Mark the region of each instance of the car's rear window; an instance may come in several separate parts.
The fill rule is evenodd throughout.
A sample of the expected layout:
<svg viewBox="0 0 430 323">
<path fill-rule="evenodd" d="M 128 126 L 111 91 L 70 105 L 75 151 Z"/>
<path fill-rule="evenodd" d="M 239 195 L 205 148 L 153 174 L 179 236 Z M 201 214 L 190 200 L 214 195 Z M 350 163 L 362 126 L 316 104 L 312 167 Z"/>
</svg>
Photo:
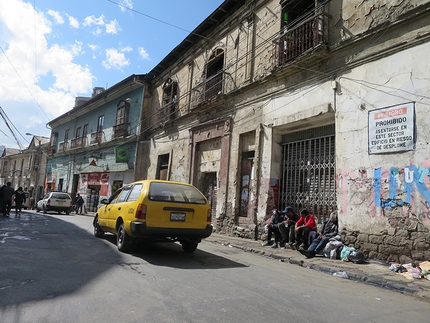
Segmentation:
<svg viewBox="0 0 430 323">
<path fill-rule="evenodd" d="M 149 199 L 155 201 L 161 201 L 178 202 L 196 204 L 206 204 L 206 199 L 195 187 L 186 185 L 171 183 L 155 182 L 150 183 L 149 195 Z"/>
<path fill-rule="evenodd" d="M 51 195 L 52 198 L 61 199 L 70 199 L 70 198 L 67 194 L 61 193 L 52 193 L 52 197 Z"/>
</svg>

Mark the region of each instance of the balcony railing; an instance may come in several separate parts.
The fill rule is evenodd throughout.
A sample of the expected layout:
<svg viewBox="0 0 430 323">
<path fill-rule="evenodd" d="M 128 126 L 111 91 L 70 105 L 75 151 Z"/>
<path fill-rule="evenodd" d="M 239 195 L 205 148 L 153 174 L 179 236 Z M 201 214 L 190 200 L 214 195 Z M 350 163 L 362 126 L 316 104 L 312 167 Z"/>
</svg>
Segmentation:
<svg viewBox="0 0 430 323">
<path fill-rule="evenodd" d="M 128 131 L 129 123 L 123 123 L 121 124 L 120 124 L 113 126 L 114 132 L 113 134 L 114 138 L 118 138 L 126 136 L 130 133 Z"/>
<path fill-rule="evenodd" d="M 54 146 L 50 146 L 48 150 L 48 155 L 52 155 L 56 153 L 57 151 L 57 150 L 56 146 L 52 145 Z"/>
<path fill-rule="evenodd" d="M 91 133 L 90 145 L 91 144 L 100 144 L 102 143 L 103 131 L 96 131 L 98 132 Z"/>
<path fill-rule="evenodd" d="M 223 71 L 215 75 L 210 77 L 205 81 L 194 87 L 193 90 L 191 105 L 191 108 L 194 108 L 203 103 L 206 103 L 210 101 L 215 99 L 219 94 L 223 93 L 223 81 L 225 76 Z"/>
<path fill-rule="evenodd" d="M 81 137 L 73 139 L 71 141 L 70 149 L 74 149 L 87 146 L 86 145 L 86 138 L 84 137 Z"/>
<path fill-rule="evenodd" d="M 275 53 L 276 57 L 276 66 L 280 66 L 292 60 L 311 49 L 323 44 L 328 44 L 328 26 L 329 16 L 323 13 L 321 13 L 306 20 L 286 32 L 278 38 L 274 40 Z"/>
<path fill-rule="evenodd" d="M 60 142 L 59 145 L 59 152 L 66 151 L 67 151 L 68 147 L 68 141 L 62 141 L 64 142 Z"/>
<path fill-rule="evenodd" d="M 160 126 L 164 126 L 168 124 L 175 119 L 176 109 L 176 103 L 174 102 L 170 102 L 160 109 L 158 114 L 159 122 Z"/>
</svg>

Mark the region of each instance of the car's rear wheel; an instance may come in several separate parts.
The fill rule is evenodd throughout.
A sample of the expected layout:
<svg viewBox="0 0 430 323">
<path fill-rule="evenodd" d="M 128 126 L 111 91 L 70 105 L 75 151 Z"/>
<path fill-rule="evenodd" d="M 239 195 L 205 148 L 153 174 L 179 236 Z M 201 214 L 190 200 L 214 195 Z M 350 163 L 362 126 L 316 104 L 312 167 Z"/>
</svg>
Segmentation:
<svg viewBox="0 0 430 323">
<path fill-rule="evenodd" d="M 104 233 L 104 232 L 100 227 L 98 224 L 98 216 L 96 216 L 93 223 L 94 228 L 93 233 L 94 231 L 94 236 L 98 238 L 99 238 L 103 237 Z"/>
<path fill-rule="evenodd" d="M 131 246 L 133 241 L 132 237 L 129 236 L 126 231 L 123 222 L 118 229 L 117 238 L 117 247 L 119 251 L 124 252 L 125 252 L 131 249 Z"/>
<path fill-rule="evenodd" d="M 46 206 L 44 204 L 43 209 L 43 213 L 46 214 L 47 212 Z"/>
<path fill-rule="evenodd" d="M 198 244 L 198 242 L 190 241 L 181 241 L 181 244 L 183 249 L 185 253 L 190 253 L 194 252 L 197 248 Z"/>
</svg>

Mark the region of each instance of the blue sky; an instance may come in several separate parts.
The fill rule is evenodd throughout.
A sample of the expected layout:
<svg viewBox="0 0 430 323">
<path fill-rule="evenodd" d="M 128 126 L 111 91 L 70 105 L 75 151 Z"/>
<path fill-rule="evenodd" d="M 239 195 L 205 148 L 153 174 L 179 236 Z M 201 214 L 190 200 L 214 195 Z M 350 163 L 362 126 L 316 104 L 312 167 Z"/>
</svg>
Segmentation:
<svg viewBox="0 0 430 323">
<path fill-rule="evenodd" d="M 46 0 L 0 0 L 0 105 L 8 117 L 21 144 L 26 148 L 33 137 L 24 135 L 27 133 L 50 137 L 50 130 L 46 128 L 46 123 L 74 107 L 75 96 L 91 96 L 91 92 L 94 87 L 109 87 L 119 82 L 132 74 L 146 74 L 157 64 L 224 1 L 220 0 L 165 0 L 161 1 L 145 0 L 76 0 L 72 1 Z M 19 147 L 2 118 L 0 120 L 0 145 L 13 148 Z"/>
</svg>

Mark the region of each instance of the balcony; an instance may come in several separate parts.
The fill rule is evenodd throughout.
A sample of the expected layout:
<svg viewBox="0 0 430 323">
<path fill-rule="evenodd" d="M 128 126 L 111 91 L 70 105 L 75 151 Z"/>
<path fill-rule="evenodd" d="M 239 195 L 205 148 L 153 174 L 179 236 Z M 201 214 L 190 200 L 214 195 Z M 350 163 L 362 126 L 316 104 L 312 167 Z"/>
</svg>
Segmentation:
<svg viewBox="0 0 430 323">
<path fill-rule="evenodd" d="M 327 14 L 321 13 L 306 20 L 282 34 L 281 36 L 274 40 L 274 50 L 276 57 L 276 66 L 281 66 L 296 58 L 302 54 L 322 45 L 328 45 L 328 27 L 329 17 Z"/>
<path fill-rule="evenodd" d="M 100 144 L 102 143 L 103 131 L 96 131 L 98 132 L 91 133 L 90 144 Z"/>
<path fill-rule="evenodd" d="M 124 123 L 113 126 L 114 133 L 113 131 L 113 137 L 116 138 L 124 137 L 129 135 L 128 126 L 129 128 L 129 123 Z"/>
<path fill-rule="evenodd" d="M 70 149 L 74 149 L 87 146 L 86 145 L 86 138 L 84 137 L 81 137 L 73 139 L 71 141 Z"/>
<path fill-rule="evenodd" d="M 174 102 L 170 102 L 160 109 L 159 112 L 158 117 L 160 126 L 163 127 L 167 125 L 172 121 L 175 119 L 176 109 L 176 103 Z"/>
<path fill-rule="evenodd" d="M 68 147 L 68 141 L 62 141 L 64 142 L 60 142 L 59 145 L 59 152 L 67 151 Z"/>
<path fill-rule="evenodd" d="M 48 149 L 48 155 L 52 155 L 56 153 L 57 150 L 56 146 L 52 145 L 54 146 L 50 146 Z"/>
<path fill-rule="evenodd" d="M 225 73 L 221 71 L 217 74 L 212 76 L 192 89 L 193 93 L 192 94 L 191 108 L 195 108 L 200 105 L 206 103 L 210 102 L 216 99 L 218 95 L 223 94 L 223 82 Z"/>
</svg>

